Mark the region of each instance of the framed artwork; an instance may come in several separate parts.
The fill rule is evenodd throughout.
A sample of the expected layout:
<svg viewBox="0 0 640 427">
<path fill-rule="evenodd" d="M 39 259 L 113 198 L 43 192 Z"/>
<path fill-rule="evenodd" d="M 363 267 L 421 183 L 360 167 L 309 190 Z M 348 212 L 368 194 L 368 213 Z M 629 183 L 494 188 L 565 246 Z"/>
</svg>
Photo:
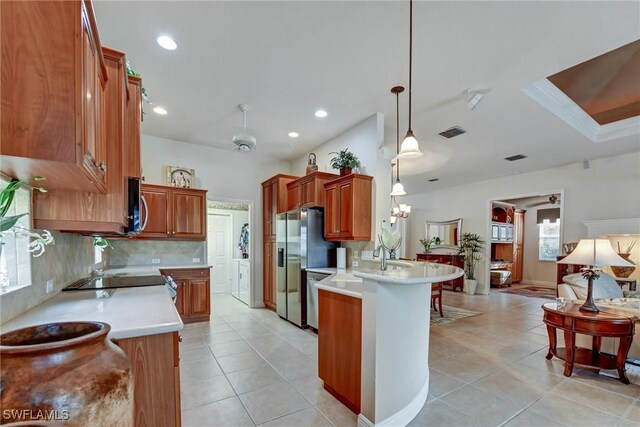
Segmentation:
<svg viewBox="0 0 640 427">
<path fill-rule="evenodd" d="M 170 186 L 180 188 L 193 188 L 195 184 L 195 170 L 183 167 L 173 166 L 167 166 L 167 184 Z"/>
</svg>

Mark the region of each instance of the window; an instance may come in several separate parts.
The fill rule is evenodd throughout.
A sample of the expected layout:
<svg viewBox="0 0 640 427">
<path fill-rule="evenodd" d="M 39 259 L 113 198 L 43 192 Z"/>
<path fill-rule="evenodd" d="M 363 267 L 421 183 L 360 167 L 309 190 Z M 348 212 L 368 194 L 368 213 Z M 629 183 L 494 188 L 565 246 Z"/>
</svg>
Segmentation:
<svg viewBox="0 0 640 427">
<path fill-rule="evenodd" d="M 2 238 L 2 244 L 0 250 L 0 295 L 14 290 L 20 288 L 31 285 L 31 254 L 29 250 L 30 237 L 26 236 L 15 237 L 12 233 L 6 233 Z M 23 217 L 19 220 L 18 224 L 26 228 L 30 224 L 31 198 L 31 192 L 26 189 L 22 188 L 16 191 L 13 203 L 6 215 L 9 216 L 27 212 L 30 214 Z M 0 176 L 0 188 L 4 188 L 10 181 Z"/>
<path fill-rule="evenodd" d="M 555 261 L 560 252 L 560 219 L 557 219 L 556 222 L 551 222 L 546 219 L 540 224 L 538 224 L 539 230 L 539 261 Z"/>
</svg>

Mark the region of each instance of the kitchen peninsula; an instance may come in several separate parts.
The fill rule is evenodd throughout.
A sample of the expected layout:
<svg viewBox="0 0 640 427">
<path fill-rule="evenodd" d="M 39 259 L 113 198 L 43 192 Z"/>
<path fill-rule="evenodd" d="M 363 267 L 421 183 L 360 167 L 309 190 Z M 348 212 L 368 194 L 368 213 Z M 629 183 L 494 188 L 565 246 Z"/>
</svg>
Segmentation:
<svg viewBox="0 0 640 427">
<path fill-rule="evenodd" d="M 319 375 L 326 389 L 358 415 L 360 425 L 391 426 L 407 425 L 423 407 L 429 391 L 429 368 L 428 363 L 431 287 L 431 283 L 454 279 L 463 275 L 463 269 L 453 266 L 432 263 L 391 261 L 386 271 L 381 271 L 376 263 L 363 263 L 359 269 L 339 271 L 314 285 L 319 289 Z"/>
</svg>

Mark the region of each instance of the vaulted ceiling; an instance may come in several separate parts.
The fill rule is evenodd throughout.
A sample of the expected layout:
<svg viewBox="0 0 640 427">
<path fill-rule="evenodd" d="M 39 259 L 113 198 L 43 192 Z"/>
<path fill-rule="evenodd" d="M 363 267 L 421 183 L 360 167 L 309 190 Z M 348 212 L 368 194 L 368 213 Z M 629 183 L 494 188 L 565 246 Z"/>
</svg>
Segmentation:
<svg viewBox="0 0 640 427">
<path fill-rule="evenodd" d="M 97 1 L 95 7 L 102 43 L 126 52 L 133 67 L 140 73 L 150 97 L 169 111 L 167 116 L 154 115 L 148 107 L 142 132 L 203 145 L 231 148 L 231 136 L 242 120 L 236 105 L 249 104 L 248 124 L 256 133 L 259 151 L 272 157 L 292 159 L 377 112 L 385 113 L 385 144 L 395 148 L 395 100 L 389 88 L 408 84 L 408 2 L 404 1 L 263 1 L 257 2 Z M 639 150 L 640 139 L 636 134 L 596 145 L 521 92 L 524 86 L 639 39 L 640 33 L 640 3 L 603 1 L 533 2 L 442 2 L 418 1 L 414 6 L 414 47 L 413 128 L 426 156 L 401 164 L 406 190 L 413 193 L 441 187 Z M 464 89 L 491 89 L 474 110 L 467 109 Z M 179 45 L 176 51 L 163 50 L 154 40 L 161 34 L 170 34 Z M 469 131 L 449 141 L 436 134 L 456 124 Z M 407 91 L 401 95 L 401 135 L 407 130 Z M 510 163 L 502 158 L 521 153 L 528 158 Z M 326 110 L 329 116 L 319 120 L 313 113 L 318 107 Z M 293 130 L 301 135 L 294 140 L 286 135 Z"/>
</svg>

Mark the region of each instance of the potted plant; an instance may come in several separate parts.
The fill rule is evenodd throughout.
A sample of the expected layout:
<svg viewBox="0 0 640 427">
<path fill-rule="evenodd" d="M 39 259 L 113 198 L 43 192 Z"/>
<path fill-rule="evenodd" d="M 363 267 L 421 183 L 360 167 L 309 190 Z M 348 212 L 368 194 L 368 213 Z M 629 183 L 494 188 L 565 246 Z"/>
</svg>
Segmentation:
<svg viewBox="0 0 640 427">
<path fill-rule="evenodd" d="M 459 255 L 463 259 L 466 276 L 464 283 L 464 289 L 466 294 L 475 294 L 477 286 L 477 281 L 475 278 L 475 268 L 478 262 L 482 257 L 485 243 L 479 235 L 474 233 L 463 233 L 460 240 Z"/>
<path fill-rule="evenodd" d="M 32 231 L 22 226 L 19 222 L 20 219 L 28 214 L 27 212 L 14 215 L 7 215 L 13 203 L 16 191 L 21 188 L 27 188 L 34 191 L 47 192 L 44 188 L 33 186 L 30 181 L 21 181 L 14 178 L 0 193 L 0 254 L 1 252 L 3 243 L 2 241 L 4 236 L 11 234 L 17 237 L 24 237 L 32 239 L 28 246 L 28 251 L 35 257 L 39 257 L 44 253 L 46 245 L 54 244 L 54 239 L 49 231 L 45 230 L 40 234 Z M 45 179 L 42 177 L 34 177 L 33 181 L 40 181 Z"/>
<path fill-rule="evenodd" d="M 351 174 L 353 169 L 361 167 L 361 164 L 359 160 L 356 155 L 351 152 L 347 149 L 345 149 L 338 152 L 332 152 L 329 154 L 335 154 L 335 156 L 330 160 L 331 168 L 340 170 L 340 176 L 343 176 Z"/>
</svg>

